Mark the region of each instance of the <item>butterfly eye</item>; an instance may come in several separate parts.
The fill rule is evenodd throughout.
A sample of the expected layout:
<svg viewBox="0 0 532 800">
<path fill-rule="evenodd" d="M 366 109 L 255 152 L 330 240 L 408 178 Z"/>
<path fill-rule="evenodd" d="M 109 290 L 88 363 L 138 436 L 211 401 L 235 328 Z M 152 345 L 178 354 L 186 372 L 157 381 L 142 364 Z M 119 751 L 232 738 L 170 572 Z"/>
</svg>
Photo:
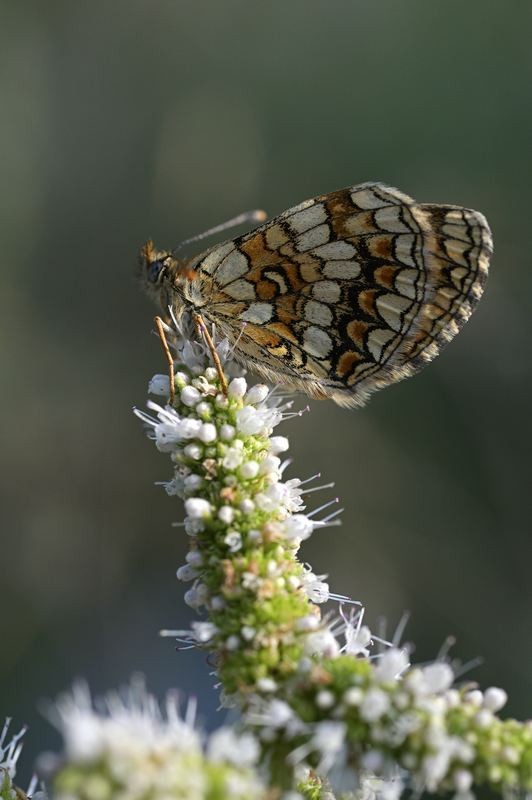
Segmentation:
<svg viewBox="0 0 532 800">
<path fill-rule="evenodd" d="M 164 269 L 163 263 L 159 260 L 152 262 L 149 266 L 147 275 L 148 281 L 153 283 L 157 283 L 161 275 L 161 273 Z"/>
</svg>

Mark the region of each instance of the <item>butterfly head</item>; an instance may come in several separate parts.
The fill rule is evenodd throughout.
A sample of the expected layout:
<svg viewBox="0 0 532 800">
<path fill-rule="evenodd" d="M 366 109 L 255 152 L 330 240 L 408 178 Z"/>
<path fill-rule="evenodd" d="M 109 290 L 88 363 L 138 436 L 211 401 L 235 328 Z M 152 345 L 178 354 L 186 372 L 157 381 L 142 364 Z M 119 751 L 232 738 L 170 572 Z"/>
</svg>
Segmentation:
<svg viewBox="0 0 532 800">
<path fill-rule="evenodd" d="M 151 239 L 140 249 L 138 264 L 138 275 L 144 290 L 155 302 L 160 303 L 165 308 L 168 304 L 167 296 L 171 277 L 175 273 L 178 263 L 168 251 L 158 251 Z"/>
<path fill-rule="evenodd" d="M 191 292 L 191 287 L 196 284 L 197 274 L 188 265 L 189 261 L 177 259 L 172 251 L 162 251 L 157 249 L 150 239 L 140 250 L 138 264 L 138 276 L 144 290 L 160 308 L 163 318 L 167 319 L 169 306 L 172 307 L 174 317 L 179 317 L 188 305 L 195 305 Z"/>
</svg>

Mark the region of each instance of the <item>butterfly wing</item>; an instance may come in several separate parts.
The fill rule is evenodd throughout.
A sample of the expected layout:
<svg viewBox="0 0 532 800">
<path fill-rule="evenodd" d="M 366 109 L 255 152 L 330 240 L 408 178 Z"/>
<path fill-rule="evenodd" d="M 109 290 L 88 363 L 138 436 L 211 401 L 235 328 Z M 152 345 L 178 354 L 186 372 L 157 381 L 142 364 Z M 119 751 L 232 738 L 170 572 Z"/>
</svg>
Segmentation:
<svg viewBox="0 0 532 800">
<path fill-rule="evenodd" d="M 296 206 L 249 233 L 218 246 L 189 262 L 197 275 L 204 316 L 215 323 L 224 335 L 236 342 L 235 355 L 262 376 L 319 397 L 330 397 L 344 406 L 362 405 L 372 392 L 415 373 L 433 359 L 469 318 L 484 289 L 492 247 L 491 233 L 483 214 L 456 206 L 419 204 L 399 190 L 376 183 L 367 183 L 323 195 Z"/>
</svg>

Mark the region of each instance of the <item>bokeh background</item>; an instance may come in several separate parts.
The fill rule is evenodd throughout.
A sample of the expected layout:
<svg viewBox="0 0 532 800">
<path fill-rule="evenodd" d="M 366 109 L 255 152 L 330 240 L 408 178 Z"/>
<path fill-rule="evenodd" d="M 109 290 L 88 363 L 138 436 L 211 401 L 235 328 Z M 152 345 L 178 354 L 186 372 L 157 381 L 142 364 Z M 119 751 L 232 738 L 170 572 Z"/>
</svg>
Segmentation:
<svg viewBox="0 0 532 800">
<path fill-rule="evenodd" d="M 0 163 L 2 422 L 2 612 L 0 616 L 0 713 L 30 724 L 26 768 L 41 749 L 57 747 L 58 739 L 38 709 L 80 675 L 98 692 L 125 682 L 133 671 L 142 671 L 157 695 L 174 685 L 199 696 L 204 723 L 215 725 L 217 695 L 202 654 L 174 651 L 172 642 L 156 637 L 160 626 L 186 627 L 193 614 L 184 606 L 174 570 L 185 560 L 185 535 L 170 526 L 183 512 L 154 482 L 169 477 L 170 464 L 146 439 L 130 408 L 144 404 L 148 378 L 165 367 L 152 327 L 153 310 L 134 282 L 137 247 L 150 236 L 167 248 L 247 208 L 264 207 L 273 215 L 309 196 L 367 180 L 384 180 L 425 201 L 457 203 L 483 210 L 493 226 L 496 253 L 485 299 L 460 337 L 422 374 L 374 397 L 366 409 L 354 412 L 315 402 L 309 415 L 285 425 L 295 461 L 290 476 L 323 472 L 345 503 L 344 525 L 315 535 L 303 552 L 316 571 L 329 573 L 333 589 L 364 600 L 371 625 L 384 616 L 393 628 L 406 608 L 413 612 L 406 636 L 417 643 L 416 659 L 433 657 L 448 634 L 456 635 L 455 655 L 463 660 L 485 657 L 470 677 L 509 689 L 508 714 L 532 715 L 530 476 L 530 298 L 532 235 L 530 192 L 532 125 L 532 4 L 477 1 L 318 0 L 209 0 L 194 3 L 181 0 L 49 0 L 45 2 L 3 2 L 0 36 Z"/>
</svg>

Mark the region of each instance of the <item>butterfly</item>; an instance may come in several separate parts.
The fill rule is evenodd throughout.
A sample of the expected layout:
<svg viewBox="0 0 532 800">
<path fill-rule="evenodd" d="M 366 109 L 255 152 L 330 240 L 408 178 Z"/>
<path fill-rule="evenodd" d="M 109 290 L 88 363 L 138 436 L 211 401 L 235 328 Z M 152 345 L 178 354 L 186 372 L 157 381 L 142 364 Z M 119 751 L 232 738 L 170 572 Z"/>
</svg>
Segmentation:
<svg viewBox="0 0 532 800">
<path fill-rule="evenodd" d="M 484 216 L 476 211 L 452 205 L 419 204 L 403 192 L 380 183 L 363 183 L 307 200 L 245 234 L 217 245 L 190 259 L 178 259 L 173 251 L 159 251 L 150 240 L 142 248 L 139 261 L 142 280 L 149 294 L 160 303 L 165 318 L 197 313 L 233 344 L 235 359 L 263 378 L 317 398 L 331 398 L 342 406 L 362 406 L 373 392 L 416 373 L 439 353 L 469 318 L 483 291 L 493 248 L 490 229 Z"/>
</svg>

